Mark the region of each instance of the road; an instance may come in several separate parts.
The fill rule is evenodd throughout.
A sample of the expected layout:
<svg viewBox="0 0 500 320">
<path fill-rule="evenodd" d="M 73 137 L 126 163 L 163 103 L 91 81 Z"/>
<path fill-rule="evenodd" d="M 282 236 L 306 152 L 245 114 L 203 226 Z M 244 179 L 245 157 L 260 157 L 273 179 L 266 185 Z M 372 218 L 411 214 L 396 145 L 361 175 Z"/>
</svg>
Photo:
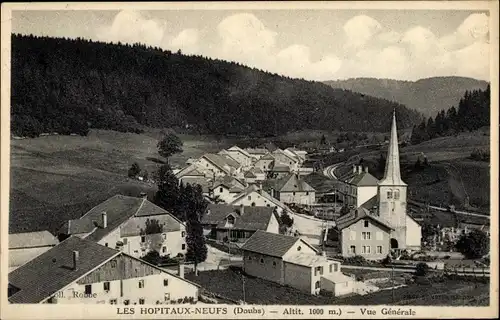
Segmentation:
<svg viewBox="0 0 500 320">
<path fill-rule="evenodd" d="M 327 177 L 334 180 L 338 180 L 339 179 L 335 176 L 335 172 L 334 172 L 337 167 L 343 164 L 343 162 L 339 163 L 337 163 L 329 166 L 327 167 L 323 170 L 323 174 Z"/>
</svg>

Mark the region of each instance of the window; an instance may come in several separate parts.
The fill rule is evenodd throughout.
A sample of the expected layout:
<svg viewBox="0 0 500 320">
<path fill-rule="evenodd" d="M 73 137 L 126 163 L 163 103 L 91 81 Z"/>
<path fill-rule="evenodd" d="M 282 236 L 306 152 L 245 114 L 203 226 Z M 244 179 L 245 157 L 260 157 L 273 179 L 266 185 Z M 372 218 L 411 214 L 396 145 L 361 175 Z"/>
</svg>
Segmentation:
<svg viewBox="0 0 500 320">
<path fill-rule="evenodd" d="M 164 245 L 162 248 L 162 253 L 165 253 L 167 249 Z"/>
<path fill-rule="evenodd" d="M 184 231 L 182 231 L 181 236 L 184 237 L 186 236 L 186 232 Z"/>
<path fill-rule="evenodd" d="M 301 250 L 301 246 L 298 246 L 297 249 L 297 251 L 300 251 Z"/>
<path fill-rule="evenodd" d="M 250 256 L 248 256 L 248 260 L 252 260 L 252 257 Z"/>
<path fill-rule="evenodd" d="M 297 193 L 293 192 L 293 196 L 297 195 L 295 194 Z"/>
<path fill-rule="evenodd" d="M 309 194 L 309 192 L 306 192 L 306 196 L 310 195 Z"/>
<path fill-rule="evenodd" d="M 393 190 L 389 190 L 388 192 L 387 190 L 387 199 L 392 199 L 393 196 L 392 191 Z"/>
<path fill-rule="evenodd" d="M 105 243 L 105 246 L 108 247 L 108 243 Z"/>
<path fill-rule="evenodd" d="M 377 246 L 377 254 L 382 254 L 382 246 Z"/>
<path fill-rule="evenodd" d="M 350 254 L 356 254 L 356 251 L 355 246 L 350 246 L 349 251 Z"/>
<path fill-rule="evenodd" d="M 383 240 L 383 236 L 382 232 L 378 231 L 376 233 L 376 240 L 381 241 L 379 240 Z"/>
<path fill-rule="evenodd" d="M 162 239 L 165 240 L 166 240 L 167 236 L 164 232 L 162 235 Z"/>
<path fill-rule="evenodd" d="M 103 285 L 104 291 L 109 291 L 110 289 L 110 282 L 104 282 Z"/>
<path fill-rule="evenodd" d="M 362 248 L 362 252 L 363 254 L 367 254 L 371 253 L 370 251 L 371 247 L 369 246 L 363 246 Z"/>
<path fill-rule="evenodd" d="M 371 232 L 362 232 L 362 239 L 365 240 L 371 240 Z"/>
<path fill-rule="evenodd" d="M 223 193 L 223 188 L 221 188 L 223 187 L 219 188 L 219 192 L 222 193 Z"/>
<path fill-rule="evenodd" d="M 138 285 L 139 288 L 144 288 L 144 280 L 139 280 Z"/>
<path fill-rule="evenodd" d="M 124 238 L 123 241 L 123 243 L 124 245 L 128 243 L 128 238 Z"/>
<path fill-rule="evenodd" d="M 320 287 L 320 281 L 317 281 L 315 284 L 315 289 L 319 289 Z"/>
<path fill-rule="evenodd" d="M 139 304 L 142 305 L 145 303 L 145 299 L 144 298 L 140 298 L 139 300 Z"/>
<path fill-rule="evenodd" d="M 186 245 L 184 244 L 182 244 L 182 250 L 185 250 L 186 249 Z"/>
<path fill-rule="evenodd" d="M 124 305 L 129 305 L 130 303 L 131 302 L 127 299 L 125 300 L 124 301 Z"/>
<path fill-rule="evenodd" d="M 398 200 L 400 196 L 399 191 L 400 190 L 395 190 L 394 193 L 394 199 L 397 200 Z"/>
<path fill-rule="evenodd" d="M 145 236 L 141 236 L 141 243 L 144 243 L 146 241 L 146 237 Z"/>
<path fill-rule="evenodd" d="M 164 293 L 164 301 L 168 302 L 169 300 L 170 302 L 170 294 L 168 293 Z"/>
<path fill-rule="evenodd" d="M 168 279 L 164 279 L 163 281 L 163 285 L 166 286 L 168 286 Z"/>
<path fill-rule="evenodd" d="M 273 261 L 273 266 L 275 269 L 276 265 L 277 265 L 275 261 Z"/>
<path fill-rule="evenodd" d="M 251 200 L 251 196 L 248 196 L 248 200 Z"/>
<path fill-rule="evenodd" d="M 115 304 L 116 306 L 117 302 L 117 299 L 110 299 L 110 304 L 113 304 L 111 305 Z"/>
<path fill-rule="evenodd" d="M 89 285 L 85 285 L 85 292 L 86 296 L 88 293 L 88 295 L 92 294 L 92 286 L 90 283 Z"/>
<path fill-rule="evenodd" d="M 261 265 L 262 264 L 264 263 L 264 259 L 262 257 L 260 260 Z"/>
<path fill-rule="evenodd" d="M 318 266 L 320 267 L 316 267 L 315 270 L 315 276 L 317 276 L 319 272 L 320 275 L 322 275 L 322 267 Z"/>
<path fill-rule="evenodd" d="M 256 203 L 254 202 L 252 202 L 251 206 L 254 207 L 256 206 Z"/>
<path fill-rule="evenodd" d="M 115 260 L 111 260 L 110 264 L 111 268 L 116 268 L 117 264 L 117 261 Z"/>
<path fill-rule="evenodd" d="M 334 265 L 334 272 L 338 272 L 338 268 L 339 266 L 336 262 Z"/>
<path fill-rule="evenodd" d="M 367 220 L 364 221 L 364 226 L 365 228 L 369 227 L 369 221 Z"/>
</svg>

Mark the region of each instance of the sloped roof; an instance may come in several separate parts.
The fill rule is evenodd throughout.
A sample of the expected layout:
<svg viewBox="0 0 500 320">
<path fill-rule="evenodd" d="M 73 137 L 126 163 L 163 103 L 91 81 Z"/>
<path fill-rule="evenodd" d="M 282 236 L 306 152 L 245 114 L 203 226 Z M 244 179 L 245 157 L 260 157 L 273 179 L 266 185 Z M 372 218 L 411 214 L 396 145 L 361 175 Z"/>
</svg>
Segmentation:
<svg viewBox="0 0 500 320">
<path fill-rule="evenodd" d="M 263 148 L 245 148 L 247 149 L 243 149 L 250 154 L 265 154 L 269 152 L 267 149 Z"/>
<path fill-rule="evenodd" d="M 250 170 L 246 172 L 245 171 L 244 177 L 247 178 L 256 178 L 256 175 Z"/>
<path fill-rule="evenodd" d="M 176 173 L 175 174 L 175 175 L 178 179 L 185 176 L 189 175 L 190 176 L 204 176 L 204 174 L 198 170 L 198 167 L 194 164 L 190 164 Z"/>
<path fill-rule="evenodd" d="M 255 167 L 250 170 L 255 174 L 264 174 L 264 173 L 259 167 Z"/>
<path fill-rule="evenodd" d="M 272 171 L 277 172 L 290 172 L 291 170 L 289 166 L 284 164 L 279 163 L 275 163 L 272 168 Z"/>
<path fill-rule="evenodd" d="M 51 296 L 67 285 L 75 281 L 102 264 L 120 253 L 119 251 L 103 246 L 91 241 L 72 236 L 30 261 L 8 274 L 8 280 L 9 284 L 20 290 L 15 293 L 7 299 L 13 303 L 38 303 Z M 72 270 L 73 256 L 73 251 L 79 251 L 78 270 Z"/>
<path fill-rule="evenodd" d="M 280 149 L 276 149 L 273 153 L 273 154 L 277 154 L 280 153 L 286 156 L 287 157 L 291 160 L 295 162 L 297 161 L 296 155 L 295 157 L 290 151 L 286 152 L 284 150 Z"/>
<path fill-rule="evenodd" d="M 225 176 L 217 177 L 215 180 L 215 184 L 221 183 L 232 187 L 234 186 L 242 188 L 246 186 L 246 183 L 241 181 L 238 179 L 232 176 L 228 175 L 223 175 Z"/>
<path fill-rule="evenodd" d="M 296 174 L 290 174 L 290 175 L 280 181 L 277 186 L 277 190 L 280 192 L 313 192 L 316 190 L 313 188 L 303 180 L 298 178 Z"/>
<path fill-rule="evenodd" d="M 134 217 L 129 220 L 122 225 L 120 229 L 120 236 L 123 237 L 134 236 L 138 236 L 142 234 L 141 230 L 145 228 L 147 220 L 152 219 L 158 220 L 158 222 L 163 228 L 163 232 L 167 233 L 168 232 L 181 231 L 181 222 L 171 215 L 169 214 L 165 214 L 154 217 Z"/>
<path fill-rule="evenodd" d="M 323 273 L 325 274 L 320 277 L 323 279 L 325 279 L 331 282 L 336 284 L 341 283 L 356 281 L 353 278 L 343 274 L 344 273 L 339 272 L 335 272 L 333 273 Z"/>
<path fill-rule="evenodd" d="M 346 228 L 360 220 L 365 219 L 369 219 L 386 229 L 393 230 L 393 229 L 389 223 L 382 220 L 381 218 L 370 213 L 366 208 L 360 207 L 359 209 L 353 210 L 345 215 L 340 217 L 336 221 L 336 227 L 339 231 Z"/>
<path fill-rule="evenodd" d="M 260 160 L 275 160 L 274 156 L 270 153 L 265 154 L 262 158 L 258 159 Z"/>
<path fill-rule="evenodd" d="M 363 172 L 353 176 L 353 177 L 348 180 L 348 183 L 358 186 L 377 186 L 379 181 L 379 180 L 374 177 L 374 176 L 367 172 Z"/>
<path fill-rule="evenodd" d="M 241 249 L 247 251 L 258 253 L 265 255 L 282 258 L 292 247 L 296 242 L 302 240 L 299 238 L 277 234 L 276 234 L 258 230 L 245 242 Z"/>
<path fill-rule="evenodd" d="M 90 240 L 98 241 L 129 219 L 134 216 L 138 217 L 163 215 L 169 212 L 157 206 L 145 199 L 120 195 L 116 195 L 96 206 L 79 219 L 70 220 L 61 228 L 60 233 L 67 234 L 79 234 L 93 232 L 86 238 Z M 106 211 L 107 219 L 107 227 L 102 229 L 102 213 Z"/>
<path fill-rule="evenodd" d="M 295 264 L 303 266 L 307 266 L 309 267 L 317 265 L 318 263 L 322 263 L 326 261 L 326 257 L 320 255 L 307 253 L 299 252 L 291 256 L 287 256 L 284 260 L 284 261 Z"/>
<path fill-rule="evenodd" d="M 222 204 L 208 204 L 207 208 L 201 222 L 203 224 L 217 225 L 218 228 L 225 228 L 226 217 L 231 213 L 235 218 L 234 226 L 230 229 L 236 229 L 252 231 L 257 230 L 266 230 L 273 214 L 273 208 L 267 207 L 249 206 L 245 206 L 241 214 L 241 206 Z M 210 209 L 210 213 L 208 213 Z"/>
<path fill-rule="evenodd" d="M 17 233 L 9 234 L 9 249 L 14 249 L 29 248 L 47 246 L 53 246 L 59 243 L 58 239 L 48 231 L 36 231 L 38 232 Z"/>
<path fill-rule="evenodd" d="M 287 211 L 291 211 L 287 206 L 277 199 L 273 197 L 268 193 L 264 190 L 259 189 L 255 184 L 252 184 L 246 188 L 242 193 L 238 195 L 232 200 L 230 204 L 234 204 L 240 200 L 253 192 L 259 192 L 260 195 L 277 206 Z"/>
<path fill-rule="evenodd" d="M 236 161 L 222 155 L 218 154 L 207 153 L 202 156 L 204 158 L 222 170 L 226 172 L 228 171 L 227 166 L 234 169 L 238 169 L 242 165 Z"/>
<path fill-rule="evenodd" d="M 360 206 L 370 211 L 373 209 L 375 209 L 376 206 L 378 206 L 378 202 L 379 200 L 378 195 L 375 195 Z"/>
<path fill-rule="evenodd" d="M 235 145 L 230 148 L 226 150 L 231 151 L 236 151 L 241 153 L 247 157 L 251 157 L 249 153 L 243 149 Z"/>
</svg>

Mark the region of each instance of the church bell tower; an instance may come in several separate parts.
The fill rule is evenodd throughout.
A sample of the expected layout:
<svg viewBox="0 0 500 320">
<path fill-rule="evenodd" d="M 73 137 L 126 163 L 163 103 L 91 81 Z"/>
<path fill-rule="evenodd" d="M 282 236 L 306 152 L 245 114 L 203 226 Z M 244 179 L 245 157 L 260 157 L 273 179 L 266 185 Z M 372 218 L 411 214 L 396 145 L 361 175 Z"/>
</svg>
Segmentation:
<svg viewBox="0 0 500 320">
<path fill-rule="evenodd" d="M 398 142 L 396 120 L 395 110 L 394 109 L 392 121 L 391 133 L 384 175 L 383 179 L 378 183 L 379 209 L 379 214 L 380 218 L 389 223 L 395 230 L 391 232 L 391 243 L 390 245 L 392 249 L 404 249 L 406 246 L 406 212 L 407 190 L 407 184 L 401 180 Z"/>
</svg>

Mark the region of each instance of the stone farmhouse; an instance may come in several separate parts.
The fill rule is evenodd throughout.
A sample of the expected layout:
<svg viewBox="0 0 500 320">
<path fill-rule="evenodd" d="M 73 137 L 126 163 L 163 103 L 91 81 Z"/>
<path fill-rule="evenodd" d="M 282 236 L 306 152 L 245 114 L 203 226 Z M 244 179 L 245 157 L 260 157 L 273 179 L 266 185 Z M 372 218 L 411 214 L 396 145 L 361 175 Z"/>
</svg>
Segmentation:
<svg viewBox="0 0 500 320">
<path fill-rule="evenodd" d="M 242 247 L 243 255 L 243 269 L 246 274 L 284 285 L 287 285 L 314 295 L 319 294 L 321 290 L 326 290 L 338 296 L 352 293 L 356 291 L 355 280 L 348 276 L 342 274 L 340 261 L 329 259 L 325 256 L 319 254 L 318 250 L 304 240 L 299 238 L 261 231 L 256 231 Z"/>
<path fill-rule="evenodd" d="M 180 265 L 180 276 L 171 274 L 144 261 L 120 251 L 75 236 L 71 236 L 54 247 L 8 274 L 8 299 L 10 303 L 24 303 L 34 304 L 39 303 L 62 304 L 119 304 L 123 305 L 162 304 L 169 304 L 186 299 L 194 302 L 198 300 L 199 286 L 183 278 L 183 265 Z"/>
</svg>

